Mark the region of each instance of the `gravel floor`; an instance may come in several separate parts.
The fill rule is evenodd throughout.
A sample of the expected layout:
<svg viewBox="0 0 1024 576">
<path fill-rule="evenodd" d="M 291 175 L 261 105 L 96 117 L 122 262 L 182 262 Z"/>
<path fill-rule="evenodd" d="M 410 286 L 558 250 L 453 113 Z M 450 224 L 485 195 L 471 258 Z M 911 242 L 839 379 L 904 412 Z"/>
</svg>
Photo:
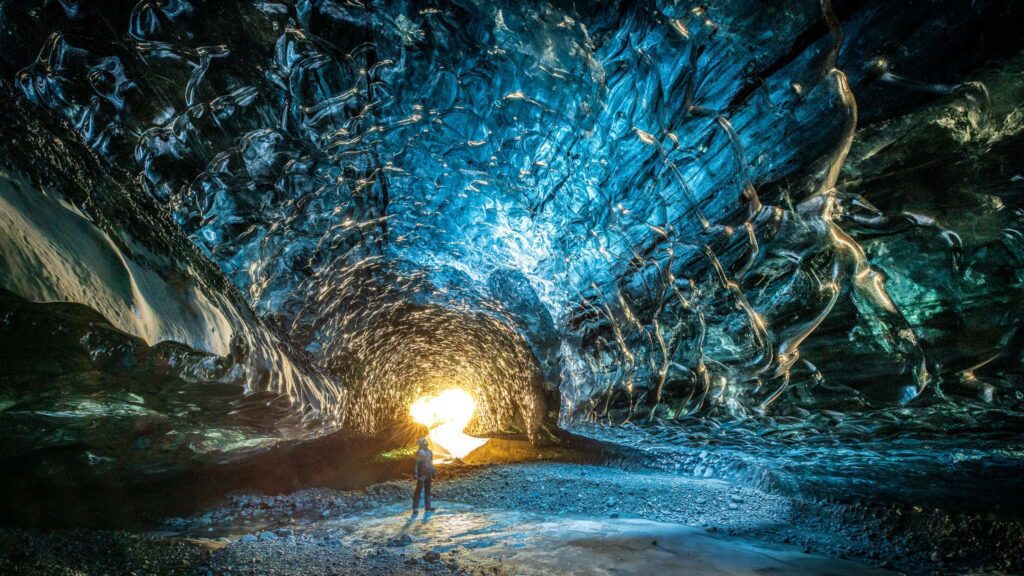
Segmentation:
<svg viewBox="0 0 1024 576">
<path fill-rule="evenodd" d="M 797 500 L 719 481 L 591 465 L 541 462 L 484 466 L 445 466 L 435 481 L 435 503 L 440 513 L 479 510 L 498 516 L 502 510 L 536 514 L 538 518 L 580 517 L 607 521 L 641 519 L 697 527 L 721 537 L 793 546 L 804 552 L 840 559 L 850 557 L 871 565 L 914 573 L 963 573 L 970 537 L 959 533 L 971 526 L 930 511 L 919 511 L 919 518 L 893 522 L 898 510 Z M 314 576 L 370 574 L 509 574 L 501 565 L 460 560 L 459 549 L 422 549 L 365 535 L 360 527 L 381 516 L 404 514 L 411 492 L 410 482 L 390 481 L 351 493 L 316 488 L 275 496 L 245 494 L 228 497 L 220 505 L 189 518 L 171 518 L 158 530 L 144 534 L 91 530 L 51 531 L 0 529 L 0 574 L 183 574 L 204 576 L 215 574 L 301 574 Z M 990 547 L 987 566 L 972 562 L 974 573 L 1013 573 L 1023 541 L 1018 523 L 999 533 L 974 534 L 974 545 Z"/>
</svg>

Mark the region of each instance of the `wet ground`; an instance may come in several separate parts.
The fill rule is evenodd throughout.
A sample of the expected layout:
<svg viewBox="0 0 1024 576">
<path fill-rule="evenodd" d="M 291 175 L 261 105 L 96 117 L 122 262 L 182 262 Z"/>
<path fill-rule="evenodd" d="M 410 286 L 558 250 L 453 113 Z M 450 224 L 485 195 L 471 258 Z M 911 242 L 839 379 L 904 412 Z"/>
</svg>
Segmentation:
<svg viewBox="0 0 1024 576">
<path fill-rule="evenodd" d="M 460 504 L 449 504 L 440 512 L 412 515 L 401 505 L 386 507 L 371 518 L 350 519 L 339 523 L 338 528 L 354 543 L 388 542 L 408 558 L 410 565 L 423 564 L 425 559 L 434 558 L 456 571 L 461 566 L 472 567 L 473 571 L 509 574 L 718 574 L 860 575 L 888 573 L 859 563 L 804 552 L 796 546 L 773 545 L 750 538 L 732 536 L 678 524 L 631 518 L 613 518 L 609 516 L 553 515 L 495 509 L 486 509 Z"/>
<path fill-rule="evenodd" d="M 716 480 L 591 465 L 545 462 L 539 463 L 443 467 L 435 484 L 436 513 L 412 515 L 409 510 L 409 482 L 393 481 L 350 492 L 314 489 L 278 496 L 238 494 L 192 517 L 168 519 L 159 529 L 143 533 L 92 531 L 42 531 L 8 530 L 0 536 L 0 574 L 301 574 L 318 576 L 368 574 L 837 574 L 886 574 L 890 568 L 925 574 L 946 567 L 945 556 L 923 562 L 914 555 L 884 558 L 867 554 L 850 528 L 792 499 Z"/>
</svg>

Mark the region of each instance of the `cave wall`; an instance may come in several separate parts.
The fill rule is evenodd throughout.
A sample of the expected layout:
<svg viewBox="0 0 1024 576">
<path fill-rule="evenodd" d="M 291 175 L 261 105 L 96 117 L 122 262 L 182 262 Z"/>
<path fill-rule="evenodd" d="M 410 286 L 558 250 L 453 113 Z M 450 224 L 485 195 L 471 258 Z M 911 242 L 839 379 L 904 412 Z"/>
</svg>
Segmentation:
<svg viewBox="0 0 1024 576">
<path fill-rule="evenodd" d="M 685 419 L 860 410 L 919 402 L 978 402 L 978 409 L 1020 409 L 1020 231 L 1019 3 L 1006 1 L 667 2 L 219 2 L 0 2 L 0 75 L 11 120 L 4 126 L 4 279 L 12 315 L 46 301 L 77 301 L 102 316 L 37 314 L 72 334 L 94 330 L 162 366 L 189 359 L 164 388 L 186 390 L 195 382 L 229 382 L 235 391 L 183 412 L 201 423 L 243 413 L 254 426 L 210 427 L 226 454 L 283 439 L 306 439 L 339 430 L 364 438 L 389 432 L 415 395 L 452 381 L 471 388 L 484 408 L 473 428 L 481 434 L 537 438 L 561 421 L 672 424 Z M 111 368 L 83 358 L 65 385 L 95 394 L 107 386 L 149 391 L 148 376 L 117 376 L 99 388 L 83 386 Z M 3 418 L 44 417 L 47 407 L 25 404 L 27 385 L 52 376 L 9 374 Z"/>
</svg>

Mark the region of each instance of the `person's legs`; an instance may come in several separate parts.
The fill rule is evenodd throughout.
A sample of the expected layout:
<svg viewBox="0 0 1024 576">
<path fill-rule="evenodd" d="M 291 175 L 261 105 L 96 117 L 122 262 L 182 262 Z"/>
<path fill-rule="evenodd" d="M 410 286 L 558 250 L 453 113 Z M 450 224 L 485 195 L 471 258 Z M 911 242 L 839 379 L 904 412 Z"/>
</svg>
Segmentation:
<svg viewBox="0 0 1024 576">
<path fill-rule="evenodd" d="M 431 503 L 431 498 L 432 478 L 427 478 L 423 481 L 424 487 L 424 498 L 425 510 L 429 511 L 433 509 Z"/>
<path fill-rule="evenodd" d="M 413 496 L 413 509 L 414 511 L 418 510 L 420 495 L 424 485 L 424 480 L 417 480 L 416 485 Z M 426 507 L 429 508 L 430 507 L 429 500 L 429 485 L 428 483 L 426 494 Z"/>
</svg>

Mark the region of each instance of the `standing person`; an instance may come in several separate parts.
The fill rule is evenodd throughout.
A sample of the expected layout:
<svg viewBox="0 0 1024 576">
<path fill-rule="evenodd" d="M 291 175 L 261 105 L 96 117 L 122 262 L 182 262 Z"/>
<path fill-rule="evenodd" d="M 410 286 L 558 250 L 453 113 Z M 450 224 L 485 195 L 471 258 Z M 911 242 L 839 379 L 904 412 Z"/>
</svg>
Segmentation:
<svg viewBox="0 0 1024 576">
<path fill-rule="evenodd" d="M 419 446 L 414 465 L 414 476 L 416 480 L 416 486 L 413 497 L 413 509 L 414 513 L 418 512 L 421 491 L 424 493 L 424 497 L 425 511 L 430 512 L 435 510 L 431 505 L 431 491 L 432 479 L 435 473 L 435 469 L 433 463 L 433 455 L 428 446 L 427 438 L 423 438 L 418 441 Z"/>
</svg>

